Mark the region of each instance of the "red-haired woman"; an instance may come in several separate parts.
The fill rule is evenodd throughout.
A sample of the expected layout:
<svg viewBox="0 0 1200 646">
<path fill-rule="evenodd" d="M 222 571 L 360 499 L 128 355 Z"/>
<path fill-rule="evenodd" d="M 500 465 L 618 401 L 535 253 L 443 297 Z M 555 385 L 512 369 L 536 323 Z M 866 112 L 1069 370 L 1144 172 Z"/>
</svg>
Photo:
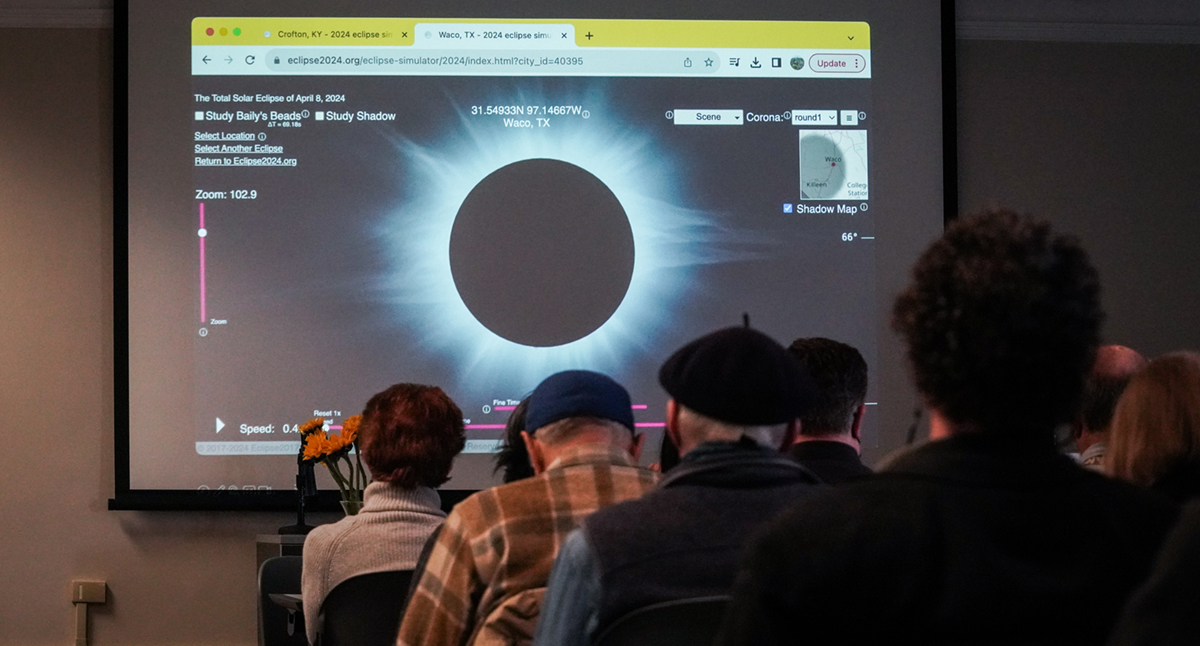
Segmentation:
<svg viewBox="0 0 1200 646">
<path fill-rule="evenodd" d="M 314 640 L 321 605 L 327 594 L 342 581 L 358 575 L 384 571 L 413 569 L 429 536 L 439 527 L 446 517 L 435 488 L 447 481 L 454 457 L 465 447 L 463 416 L 458 406 L 438 387 L 401 383 L 373 396 L 366 405 L 359 428 L 359 448 L 373 479 L 364 492 L 364 505 L 357 515 L 349 516 L 336 523 L 317 527 L 308 535 L 304 547 L 302 594 L 308 639 Z"/>
<path fill-rule="evenodd" d="M 1200 354 L 1192 352 L 1175 352 L 1156 358 L 1134 376 L 1118 402 L 1110 432 L 1105 466 L 1111 475 L 1161 492 L 1182 503 L 1200 496 Z"/>
</svg>

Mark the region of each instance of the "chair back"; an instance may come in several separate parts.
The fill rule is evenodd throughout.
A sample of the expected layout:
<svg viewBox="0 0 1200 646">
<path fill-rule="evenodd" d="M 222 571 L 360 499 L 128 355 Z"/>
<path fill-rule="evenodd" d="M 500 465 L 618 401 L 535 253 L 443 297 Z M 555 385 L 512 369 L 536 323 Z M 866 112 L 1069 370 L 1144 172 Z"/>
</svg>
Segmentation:
<svg viewBox="0 0 1200 646">
<path fill-rule="evenodd" d="M 360 575 L 348 579 L 335 586 L 322 603 L 321 610 L 323 618 L 320 639 L 320 646 L 394 646 L 413 574 L 412 570 L 378 572 Z"/>
<path fill-rule="evenodd" d="M 716 596 L 676 600 L 654 604 L 632 611 L 619 619 L 603 632 L 597 641 L 597 646 L 711 646 L 719 629 L 730 598 L 726 596 Z"/>
<path fill-rule="evenodd" d="M 259 597 L 258 602 L 258 618 L 259 638 L 258 642 L 260 646 L 307 646 L 307 638 L 301 613 L 292 612 L 274 602 L 269 598 L 269 594 L 297 594 L 301 593 L 302 556 L 279 556 L 266 559 L 260 567 L 258 578 Z"/>
</svg>

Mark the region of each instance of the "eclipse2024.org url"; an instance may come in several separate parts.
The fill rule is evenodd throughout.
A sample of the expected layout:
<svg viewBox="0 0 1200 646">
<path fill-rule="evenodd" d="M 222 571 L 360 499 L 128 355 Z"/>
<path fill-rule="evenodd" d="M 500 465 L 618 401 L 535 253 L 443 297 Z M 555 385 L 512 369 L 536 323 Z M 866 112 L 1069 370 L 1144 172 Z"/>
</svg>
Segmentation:
<svg viewBox="0 0 1200 646">
<path fill-rule="evenodd" d="M 509 66 L 524 67 L 574 67 L 584 65 L 584 56 L 461 56 L 455 55 L 433 56 L 402 56 L 398 57 L 378 56 L 348 56 L 327 55 L 323 56 L 300 56 L 288 57 L 284 60 L 288 65 L 305 66 L 360 67 L 366 66 L 385 67 L 452 67 L 456 66 L 475 67 Z"/>
</svg>

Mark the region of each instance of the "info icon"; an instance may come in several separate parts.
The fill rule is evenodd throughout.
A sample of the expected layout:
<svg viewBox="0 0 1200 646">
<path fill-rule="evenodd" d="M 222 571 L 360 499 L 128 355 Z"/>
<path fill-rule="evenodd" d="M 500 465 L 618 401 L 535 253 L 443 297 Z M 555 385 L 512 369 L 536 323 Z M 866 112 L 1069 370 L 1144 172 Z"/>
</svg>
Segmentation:
<svg viewBox="0 0 1200 646">
<path fill-rule="evenodd" d="M 794 57 L 790 59 L 790 64 L 793 69 L 797 71 L 801 70 L 804 66 L 805 62 L 802 57 Z"/>
<path fill-rule="evenodd" d="M 783 214 L 789 214 L 793 213 L 793 203 L 785 203 L 781 206 L 783 206 Z"/>
</svg>

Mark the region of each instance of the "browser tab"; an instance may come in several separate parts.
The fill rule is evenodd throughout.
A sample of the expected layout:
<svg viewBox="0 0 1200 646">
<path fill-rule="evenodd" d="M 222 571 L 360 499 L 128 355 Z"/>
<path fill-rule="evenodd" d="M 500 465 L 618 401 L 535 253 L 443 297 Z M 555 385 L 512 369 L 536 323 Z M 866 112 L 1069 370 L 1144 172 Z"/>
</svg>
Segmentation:
<svg viewBox="0 0 1200 646">
<path fill-rule="evenodd" d="M 505 49 L 559 49 L 575 47 L 575 27 L 570 24 L 544 23 L 531 24 L 509 23 L 417 23 L 414 29 L 414 47 L 430 48 Z"/>
</svg>

